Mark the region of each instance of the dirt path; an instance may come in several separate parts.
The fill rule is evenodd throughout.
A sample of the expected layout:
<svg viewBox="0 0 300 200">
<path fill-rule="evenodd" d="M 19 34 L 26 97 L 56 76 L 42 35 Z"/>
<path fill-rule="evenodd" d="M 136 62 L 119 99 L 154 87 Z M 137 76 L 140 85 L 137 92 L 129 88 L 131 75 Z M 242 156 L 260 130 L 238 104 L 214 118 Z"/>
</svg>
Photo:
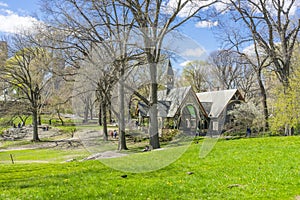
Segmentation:
<svg viewBox="0 0 300 200">
<path fill-rule="evenodd" d="M 28 132 L 23 139 L 19 139 L 11 142 L 12 144 L 4 148 L 6 142 L 0 139 L 0 152 L 17 151 L 21 150 L 44 149 L 54 149 L 63 150 L 84 149 L 88 151 L 92 155 L 82 160 L 87 160 L 108 158 L 112 158 L 124 156 L 128 155 L 117 151 L 116 151 L 118 140 L 116 139 L 111 139 L 109 143 L 105 142 L 104 144 L 102 141 L 102 132 L 93 130 L 82 130 L 75 132 L 74 137 L 71 137 L 67 135 L 62 135 L 57 128 L 52 128 L 47 131 L 40 130 L 39 135 L 41 142 L 30 142 L 32 138 L 32 133 Z"/>
</svg>

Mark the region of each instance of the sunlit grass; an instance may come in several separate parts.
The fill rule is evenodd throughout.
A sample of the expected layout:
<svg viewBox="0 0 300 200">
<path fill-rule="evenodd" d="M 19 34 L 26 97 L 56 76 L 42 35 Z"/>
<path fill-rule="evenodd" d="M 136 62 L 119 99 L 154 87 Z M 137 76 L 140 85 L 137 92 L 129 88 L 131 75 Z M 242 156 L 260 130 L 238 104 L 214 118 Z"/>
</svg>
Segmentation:
<svg viewBox="0 0 300 200">
<path fill-rule="evenodd" d="M 145 173 L 134 173 L 118 171 L 105 166 L 99 161 L 89 161 L 81 162 L 40 164 L 36 163 L 30 164 L 0 164 L 0 184 L 1 190 L 0 199 L 218 199 L 276 199 L 280 200 L 289 199 L 293 200 L 300 195 L 300 137 L 274 137 L 272 138 L 256 138 L 233 140 L 220 140 L 209 154 L 204 158 L 199 158 L 200 143 L 191 145 L 181 157 L 173 163 L 159 170 Z M 32 150 L 23 152 L 29 154 L 24 159 L 32 160 L 40 154 L 39 159 L 50 160 L 55 157 L 63 157 L 64 153 L 47 150 L 37 150 L 36 155 Z M 143 160 L 150 154 L 162 153 L 160 160 L 180 149 L 172 148 L 171 149 L 137 154 L 127 156 L 128 161 L 135 159 L 155 164 L 155 160 Z M 123 159 L 114 159 L 115 165 L 122 165 Z M 125 173 L 128 178 L 121 178 Z M 0 154 L 1 161 L 4 154 Z M 134 163 L 130 163 L 133 168 Z"/>
<path fill-rule="evenodd" d="M 21 140 L 12 141 L 6 140 L 8 141 L 0 141 L 0 150 L 8 147 L 13 147 L 23 145 L 32 144 L 32 142 L 31 141 Z"/>
<path fill-rule="evenodd" d="M 49 162 L 53 163 L 62 162 L 71 159 L 79 160 L 84 158 L 88 156 L 89 154 L 86 150 L 82 149 L 63 150 L 53 149 L 26 149 L 24 150 L 18 150 L 4 151 L 0 152 L 0 164 L 5 164 L 12 163 L 12 159 L 16 164 L 21 163 L 39 162 L 43 162 L 47 163 Z"/>
<path fill-rule="evenodd" d="M 189 146 L 182 146 L 180 147 L 175 147 L 158 150 L 146 152 L 141 152 L 133 154 L 128 154 L 128 156 L 118 157 L 119 158 L 106 159 L 102 159 L 101 162 L 108 166 L 118 170 L 125 171 L 134 172 L 138 173 L 139 172 L 146 172 L 160 169 L 171 164 L 173 162 L 177 160 L 185 151 L 188 147 Z"/>
</svg>

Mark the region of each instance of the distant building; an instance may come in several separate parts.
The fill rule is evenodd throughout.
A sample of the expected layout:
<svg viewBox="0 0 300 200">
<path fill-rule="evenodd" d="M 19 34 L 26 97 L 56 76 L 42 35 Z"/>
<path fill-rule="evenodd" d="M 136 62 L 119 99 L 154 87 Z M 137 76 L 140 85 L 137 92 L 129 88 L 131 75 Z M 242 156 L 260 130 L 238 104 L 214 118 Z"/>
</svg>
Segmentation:
<svg viewBox="0 0 300 200">
<path fill-rule="evenodd" d="M 167 69 L 166 86 L 166 90 L 158 91 L 158 120 L 158 124 L 160 131 L 164 128 L 176 128 L 182 130 L 187 133 L 195 134 L 198 128 L 200 123 L 207 119 L 207 116 L 205 111 L 198 99 L 196 95 L 191 86 L 178 88 L 174 88 L 174 74 L 170 61 Z M 149 118 L 149 109 L 147 105 L 142 102 L 138 102 L 138 112 L 140 124 L 144 118 Z"/>
<path fill-rule="evenodd" d="M 194 135 L 197 133 L 201 134 L 206 133 L 215 135 L 220 134 L 225 130 L 226 126 L 234 120 L 228 115 L 228 111 L 234 108 L 235 105 L 240 103 L 245 100 L 237 89 L 229 90 L 212 91 L 212 92 L 195 93 L 191 86 L 178 88 L 174 88 L 174 73 L 171 65 L 169 61 L 166 78 L 166 89 L 158 92 L 158 120 L 160 132 L 165 128 L 175 128 Z M 140 101 L 137 106 L 137 112 L 140 125 L 145 118 L 149 118 L 149 106 Z"/>
</svg>

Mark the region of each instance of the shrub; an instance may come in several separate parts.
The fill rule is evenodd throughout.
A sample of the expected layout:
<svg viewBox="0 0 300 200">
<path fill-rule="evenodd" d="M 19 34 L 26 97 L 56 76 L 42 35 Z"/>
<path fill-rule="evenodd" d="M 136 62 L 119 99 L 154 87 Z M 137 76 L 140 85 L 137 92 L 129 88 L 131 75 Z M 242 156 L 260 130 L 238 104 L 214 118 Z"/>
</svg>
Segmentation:
<svg viewBox="0 0 300 200">
<path fill-rule="evenodd" d="M 165 142 L 172 141 L 172 140 L 175 136 L 179 134 L 179 130 L 175 129 L 163 129 L 162 132 L 162 136 L 161 134 L 160 140 L 161 142 Z"/>
<path fill-rule="evenodd" d="M 232 115 L 234 118 L 234 126 L 230 127 L 232 130 L 228 130 L 226 134 L 231 135 L 233 134 L 238 135 L 245 135 L 246 133 L 246 128 L 249 127 L 252 129 L 252 135 L 261 131 L 263 131 L 265 121 L 262 109 L 259 105 L 257 105 L 252 102 L 249 102 L 237 105 L 236 105 L 235 109 L 228 112 L 228 114 Z"/>
<path fill-rule="evenodd" d="M 131 141 L 130 140 L 134 142 L 134 143 L 139 142 L 141 142 L 147 140 L 149 138 L 148 134 L 145 134 L 144 132 L 137 130 L 129 130 L 131 131 L 126 131 L 125 136 L 126 134 L 127 141 Z"/>
</svg>

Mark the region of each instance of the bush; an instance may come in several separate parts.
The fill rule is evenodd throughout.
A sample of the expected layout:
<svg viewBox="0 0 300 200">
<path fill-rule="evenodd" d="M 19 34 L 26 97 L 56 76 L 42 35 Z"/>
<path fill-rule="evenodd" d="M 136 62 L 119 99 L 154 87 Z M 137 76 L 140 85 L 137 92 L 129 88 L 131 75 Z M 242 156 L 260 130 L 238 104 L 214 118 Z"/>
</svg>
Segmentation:
<svg viewBox="0 0 300 200">
<path fill-rule="evenodd" d="M 228 132 L 224 132 L 223 135 L 224 136 L 237 136 L 241 137 L 246 135 L 246 134 L 245 130 L 244 132 L 240 131 L 226 131 Z"/>
<path fill-rule="evenodd" d="M 254 130 L 258 132 L 263 129 L 265 121 L 261 106 L 256 104 L 252 102 L 248 102 L 246 103 L 240 104 L 235 106 L 235 109 L 228 111 L 228 114 L 232 116 L 234 119 L 234 124 L 233 126 L 227 128 L 233 129 L 229 131 L 232 132 L 238 132 L 235 134 L 241 135 L 245 135 L 246 133 L 246 128 L 249 127 L 252 129 L 252 133 L 256 132 Z M 229 133 L 230 135 L 233 133 Z"/>
<path fill-rule="evenodd" d="M 130 140 L 134 142 L 134 143 L 139 142 L 145 141 L 145 140 L 149 139 L 149 138 L 148 134 L 144 135 L 146 134 L 138 130 L 132 130 L 130 131 L 126 131 L 125 135 L 127 139 L 127 141 L 131 141 Z"/>
<path fill-rule="evenodd" d="M 160 140 L 161 142 L 165 142 L 172 141 L 172 140 L 175 136 L 179 134 L 179 130 L 175 129 L 163 129 L 162 132 L 162 136 L 161 134 Z"/>
</svg>

